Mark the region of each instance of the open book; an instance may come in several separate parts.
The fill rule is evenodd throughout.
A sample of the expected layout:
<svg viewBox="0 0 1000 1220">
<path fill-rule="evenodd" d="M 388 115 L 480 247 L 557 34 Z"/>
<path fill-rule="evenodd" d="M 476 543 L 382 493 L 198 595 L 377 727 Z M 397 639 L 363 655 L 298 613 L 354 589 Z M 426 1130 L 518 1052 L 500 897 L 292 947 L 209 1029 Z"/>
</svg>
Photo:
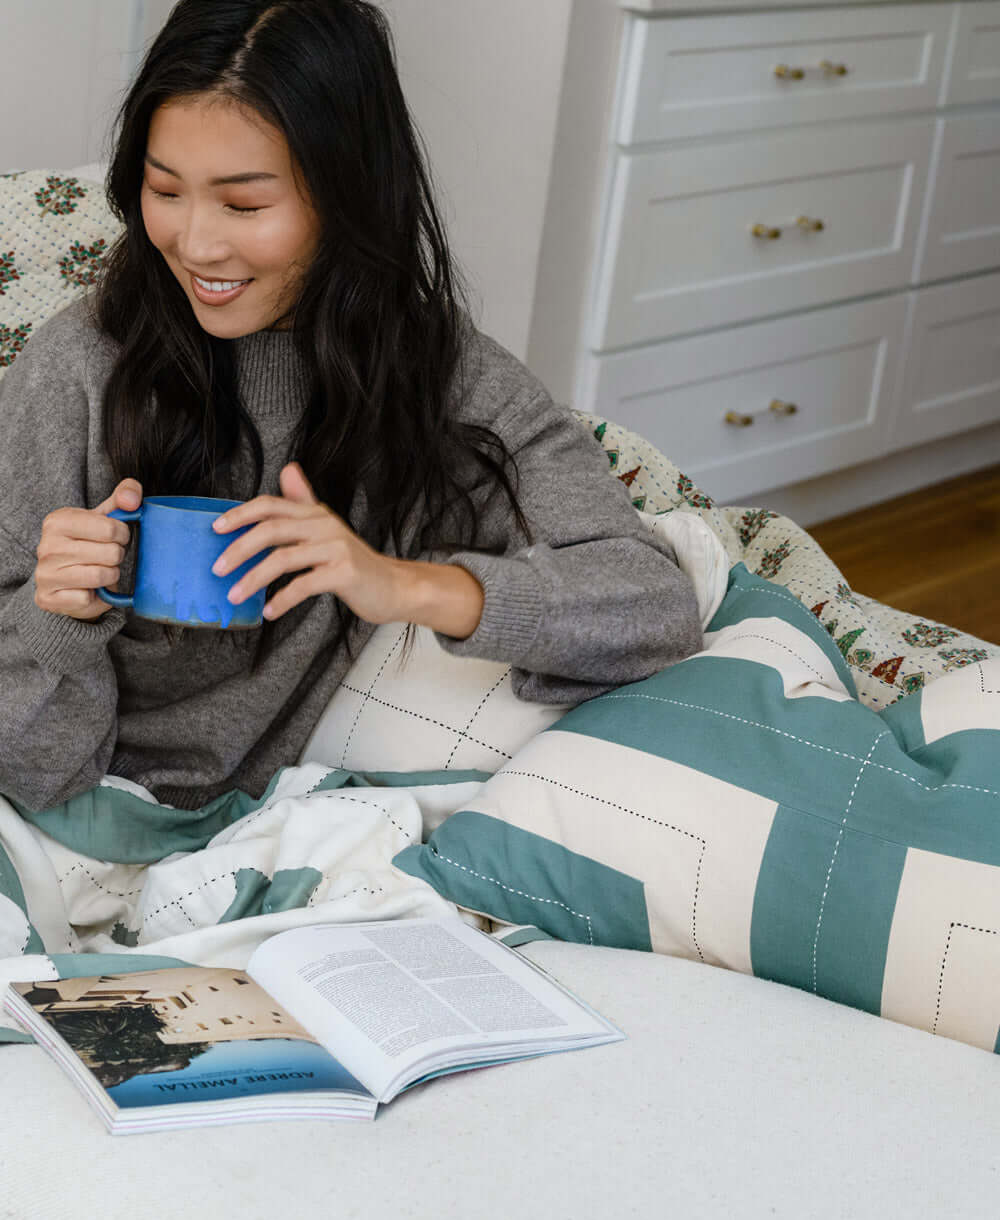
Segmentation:
<svg viewBox="0 0 1000 1220">
<path fill-rule="evenodd" d="M 373 1118 L 377 1107 L 412 1085 L 440 1074 L 621 1040 L 624 1035 L 540 969 L 497 940 L 454 917 L 303 927 L 271 937 L 255 951 L 245 970 L 191 966 L 137 973 L 10 984 L 3 1004 L 73 1078 L 114 1134 L 275 1118 Z"/>
</svg>

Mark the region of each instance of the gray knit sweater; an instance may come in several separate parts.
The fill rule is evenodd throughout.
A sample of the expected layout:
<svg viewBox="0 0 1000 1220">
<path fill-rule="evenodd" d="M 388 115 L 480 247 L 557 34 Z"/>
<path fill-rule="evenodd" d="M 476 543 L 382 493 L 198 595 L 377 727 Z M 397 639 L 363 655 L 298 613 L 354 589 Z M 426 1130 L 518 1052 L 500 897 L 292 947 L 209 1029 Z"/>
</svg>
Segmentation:
<svg viewBox="0 0 1000 1220">
<path fill-rule="evenodd" d="M 94 329 L 85 300 L 73 304 L 43 326 L 0 383 L 0 791 L 38 811 L 94 786 L 107 772 L 144 784 L 163 802 L 191 810 L 233 787 L 259 796 L 278 767 L 295 763 L 314 726 L 351 664 L 347 650 L 333 645 L 337 619 L 333 595 L 313 597 L 276 620 L 276 645 L 257 673 L 250 673 L 257 632 L 190 629 L 171 639 L 161 626 L 114 608 L 92 623 L 44 611 L 34 601 L 35 554 L 45 514 L 63 506 L 95 507 L 110 495 L 117 482 L 102 446 L 101 393 L 116 353 L 113 343 Z M 450 556 L 476 576 L 486 592 L 481 623 L 465 641 L 437 637 L 451 653 L 510 663 L 517 695 L 538 702 L 573 703 L 649 674 L 701 647 L 695 596 L 668 548 L 651 540 L 634 513 L 626 487 L 608 474 L 607 457 L 568 410 L 555 406 L 541 385 L 511 354 L 469 327 L 464 392 L 454 408 L 467 420 L 490 425 L 518 459 L 521 501 L 536 541 L 528 548 L 515 535 L 508 507 L 498 495 L 488 505 L 481 550 Z M 263 331 L 234 341 L 240 391 L 262 439 L 266 462 L 260 491 L 275 495 L 291 434 L 305 406 L 305 376 L 289 333 Z M 230 492 L 236 498 L 250 497 L 249 460 L 240 459 Z M 374 628 L 362 623 L 353 639 L 355 655 Z"/>
</svg>

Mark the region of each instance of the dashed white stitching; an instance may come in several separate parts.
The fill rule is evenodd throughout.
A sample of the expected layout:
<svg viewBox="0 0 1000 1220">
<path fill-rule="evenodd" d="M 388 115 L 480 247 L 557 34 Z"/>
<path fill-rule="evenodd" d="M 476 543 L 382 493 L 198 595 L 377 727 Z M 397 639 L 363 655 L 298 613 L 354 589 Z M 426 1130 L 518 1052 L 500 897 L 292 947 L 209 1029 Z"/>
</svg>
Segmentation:
<svg viewBox="0 0 1000 1220">
<path fill-rule="evenodd" d="M 744 632 L 728 637 L 725 642 L 726 645 L 742 639 L 757 639 L 784 650 L 801 663 L 822 681 L 826 680 L 828 676 L 814 666 L 785 643 L 771 636 L 749 632 Z"/>
<path fill-rule="evenodd" d="M 594 944 L 591 919 L 589 915 L 574 910 L 570 907 L 556 899 L 539 897 L 507 885 L 497 879 L 478 872 L 442 854 L 435 846 L 431 844 L 431 850 L 436 857 L 453 866 L 471 875 L 496 885 L 510 893 L 521 896 L 533 901 L 559 906 L 575 917 L 586 920 L 588 931 L 589 944 Z"/>
<path fill-rule="evenodd" d="M 889 730 L 885 730 L 872 744 L 866 758 L 858 770 L 846 809 L 842 819 L 826 876 L 820 903 L 814 939 L 812 960 L 813 992 L 817 992 L 817 967 L 818 943 L 830 879 L 851 807 L 856 794 L 859 782 L 875 748 L 883 738 L 889 734 Z"/>
<path fill-rule="evenodd" d="M 710 707 L 648 694 L 614 692 L 603 695 L 602 699 L 644 699 L 648 701 L 659 702 L 691 710 L 695 710 L 731 720 L 781 736 L 813 749 L 860 763 L 862 759 L 857 755 L 813 742 L 772 726 Z M 928 785 L 894 767 L 880 763 L 870 763 L 872 767 L 903 778 L 928 792 L 936 792 L 949 788 L 963 789 L 993 796 L 1000 796 L 1000 791 L 956 783 L 944 783 L 937 785 Z"/>
</svg>

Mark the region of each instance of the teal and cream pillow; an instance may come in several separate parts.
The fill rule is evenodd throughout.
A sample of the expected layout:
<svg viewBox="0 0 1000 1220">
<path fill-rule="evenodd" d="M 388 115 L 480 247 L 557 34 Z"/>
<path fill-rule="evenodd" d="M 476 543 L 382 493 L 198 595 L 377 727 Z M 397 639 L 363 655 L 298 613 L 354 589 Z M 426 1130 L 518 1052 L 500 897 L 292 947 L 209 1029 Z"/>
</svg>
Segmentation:
<svg viewBox="0 0 1000 1220">
<path fill-rule="evenodd" d="M 957 671 L 878 713 L 859 703 L 842 653 L 818 621 L 792 594 L 737 565 L 702 652 L 648 679 L 584 703 L 528 743 L 423 845 L 409 847 L 394 859 L 397 867 L 427 880 L 459 905 L 516 924 L 533 924 L 562 939 L 667 952 L 773 979 L 913 1025 L 996 1051 L 1000 1021 L 1000 663 L 989 661 Z"/>
</svg>

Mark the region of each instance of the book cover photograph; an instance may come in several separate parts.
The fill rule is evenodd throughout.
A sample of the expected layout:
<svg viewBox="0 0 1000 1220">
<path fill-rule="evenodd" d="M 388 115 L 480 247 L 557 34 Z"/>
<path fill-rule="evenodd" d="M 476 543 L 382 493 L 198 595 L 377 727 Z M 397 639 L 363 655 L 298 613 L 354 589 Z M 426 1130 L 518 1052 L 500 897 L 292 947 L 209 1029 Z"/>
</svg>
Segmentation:
<svg viewBox="0 0 1000 1220">
<path fill-rule="evenodd" d="M 621 1031 L 512 948 L 454 916 L 336 925 L 306 925 L 268 938 L 255 948 L 245 968 L 187 965 L 122 973 L 9 983 L 3 995 L 3 1007 L 34 1037 L 78 1086 L 113 1134 L 128 1134 L 190 1126 L 286 1118 L 331 1118 L 369 1121 L 402 1091 L 441 1075 L 623 1040 Z"/>
<path fill-rule="evenodd" d="M 370 1093 L 269 995 L 241 970 L 195 967 L 12 985 L 16 991 L 78 1057 L 119 1108 L 158 1106 L 220 1098 L 247 1098 L 269 1093 L 337 1091 L 369 1097 Z"/>
</svg>

